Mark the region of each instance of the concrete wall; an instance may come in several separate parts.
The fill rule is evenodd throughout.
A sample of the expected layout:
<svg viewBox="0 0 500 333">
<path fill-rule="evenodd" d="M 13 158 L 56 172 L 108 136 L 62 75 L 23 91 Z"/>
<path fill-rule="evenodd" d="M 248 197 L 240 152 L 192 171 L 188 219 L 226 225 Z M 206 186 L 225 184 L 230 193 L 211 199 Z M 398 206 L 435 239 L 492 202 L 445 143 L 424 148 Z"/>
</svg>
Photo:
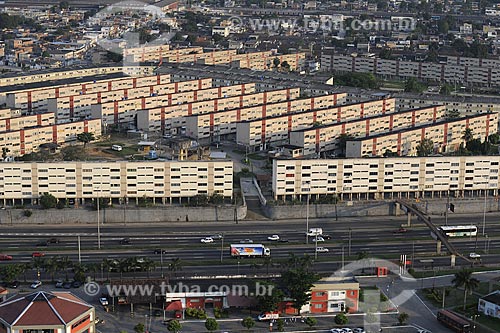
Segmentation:
<svg viewBox="0 0 500 333">
<path fill-rule="evenodd" d="M 234 221 L 235 207 L 229 205 L 220 207 L 179 207 L 171 206 L 163 208 L 108 208 L 104 210 L 100 210 L 100 220 L 105 224 L 139 223 L 152 222 L 150 223 L 197 221 L 204 222 L 227 221 Z M 97 222 L 97 211 L 69 208 L 63 209 L 51 209 L 47 210 L 31 209 L 32 216 L 28 217 L 24 216 L 24 209 L 16 209 L 0 210 L 0 225 L 31 224 L 91 224 Z M 247 206 L 237 206 L 238 221 L 244 219 L 247 213 Z"/>
<path fill-rule="evenodd" d="M 349 202 L 345 201 L 337 203 L 337 213 L 338 217 L 386 216 L 396 214 L 395 206 L 393 201 L 375 201 L 355 201 Z M 305 219 L 307 214 L 306 204 L 300 205 L 265 206 L 262 209 L 267 217 L 273 219 L 291 219 L 296 218 L 301 219 Z M 455 205 L 455 213 L 449 213 L 449 217 L 453 214 L 476 213 L 483 213 L 484 209 L 484 198 L 462 199 L 452 199 L 449 201 Z M 431 215 L 441 215 L 445 212 L 447 201 L 446 199 L 436 199 L 430 200 L 424 199 L 417 202 L 414 199 L 409 202 L 416 205 L 424 212 Z M 335 205 L 318 205 L 310 204 L 309 209 L 309 218 L 335 217 Z M 500 202 L 495 199 L 487 199 L 486 204 L 486 212 L 496 212 L 500 211 Z M 405 214 L 402 210 L 399 214 L 403 215 Z"/>
</svg>

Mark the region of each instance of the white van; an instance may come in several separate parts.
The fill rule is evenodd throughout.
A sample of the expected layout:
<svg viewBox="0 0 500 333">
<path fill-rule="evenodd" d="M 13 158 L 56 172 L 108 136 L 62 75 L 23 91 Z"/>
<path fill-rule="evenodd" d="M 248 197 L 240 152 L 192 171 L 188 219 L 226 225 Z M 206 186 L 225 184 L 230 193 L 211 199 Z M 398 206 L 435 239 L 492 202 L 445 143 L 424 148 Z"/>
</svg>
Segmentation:
<svg viewBox="0 0 500 333">
<path fill-rule="evenodd" d="M 307 233 L 308 236 L 315 236 L 322 235 L 323 233 L 322 228 L 310 228 L 308 232 Z"/>
<path fill-rule="evenodd" d="M 112 145 L 111 149 L 117 151 L 122 151 L 123 147 L 122 149 L 122 146 L 118 145 Z"/>
</svg>

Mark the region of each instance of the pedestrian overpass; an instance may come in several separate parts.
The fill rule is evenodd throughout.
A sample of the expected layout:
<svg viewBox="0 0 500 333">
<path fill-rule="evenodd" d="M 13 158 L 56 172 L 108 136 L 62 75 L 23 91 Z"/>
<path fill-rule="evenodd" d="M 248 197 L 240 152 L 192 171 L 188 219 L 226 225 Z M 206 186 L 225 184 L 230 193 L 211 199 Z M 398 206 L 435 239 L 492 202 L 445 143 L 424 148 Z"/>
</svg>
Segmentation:
<svg viewBox="0 0 500 333">
<path fill-rule="evenodd" d="M 450 254 L 451 258 L 451 267 L 454 267 L 456 258 L 458 256 L 471 264 L 471 260 L 467 257 L 458 252 L 445 235 L 439 231 L 437 227 L 431 222 L 431 217 L 426 214 L 419 209 L 416 205 L 405 200 L 399 199 L 395 199 L 395 214 L 396 216 L 400 215 L 401 211 L 405 212 L 408 218 L 407 222 L 407 226 L 411 226 L 411 219 L 412 215 L 417 216 L 418 220 L 423 222 L 427 225 L 431 232 L 435 234 L 437 239 L 436 250 L 436 254 L 441 254 L 441 248 L 443 244 Z"/>
</svg>

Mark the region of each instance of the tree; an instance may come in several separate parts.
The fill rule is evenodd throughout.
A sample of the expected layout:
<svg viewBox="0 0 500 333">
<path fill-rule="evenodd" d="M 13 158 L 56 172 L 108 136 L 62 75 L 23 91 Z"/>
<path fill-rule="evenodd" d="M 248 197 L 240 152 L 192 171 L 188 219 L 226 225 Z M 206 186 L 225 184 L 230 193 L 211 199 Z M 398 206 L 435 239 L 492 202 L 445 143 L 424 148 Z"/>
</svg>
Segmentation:
<svg viewBox="0 0 500 333">
<path fill-rule="evenodd" d="M 278 68 L 279 64 L 280 66 L 280 62 L 279 57 L 278 59 L 277 57 L 273 59 L 273 64 L 274 68 Z"/>
<path fill-rule="evenodd" d="M 389 48 L 384 48 L 380 51 L 379 56 L 379 58 L 382 59 L 388 59 L 388 60 L 392 59 L 392 50 Z"/>
<path fill-rule="evenodd" d="M 310 290 L 315 282 L 319 280 L 320 276 L 308 270 L 309 269 L 302 267 L 294 268 L 287 271 L 282 274 L 282 278 L 283 284 L 288 292 L 288 296 L 293 300 L 293 307 L 299 312 L 302 307 L 310 301 L 311 297 Z"/>
<path fill-rule="evenodd" d="M 272 312 L 276 310 L 280 302 L 282 302 L 284 298 L 284 294 L 283 291 L 276 287 L 276 285 L 270 282 L 262 282 L 259 286 L 265 286 L 265 290 L 270 291 L 265 293 L 257 296 L 258 307 L 260 311 L 265 312 Z"/>
<path fill-rule="evenodd" d="M 352 135 L 348 133 L 341 133 L 337 139 L 338 141 L 338 148 L 339 146 L 340 154 L 341 156 L 345 156 L 346 152 L 346 145 L 347 141 L 353 140 L 355 137 Z"/>
<path fill-rule="evenodd" d="M 465 142 L 466 143 L 474 139 L 474 135 L 472 130 L 470 128 L 466 128 L 463 133 L 462 138 Z"/>
<path fill-rule="evenodd" d="M 283 332 L 284 331 L 284 327 L 285 323 L 283 319 L 281 318 L 280 318 L 276 321 L 277 323 L 277 329 L 279 332 Z"/>
<path fill-rule="evenodd" d="M 255 321 L 251 318 L 253 317 L 247 317 L 243 319 L 241 323 L 243 327 L 244 327 L 249 330 L 253 327 L 255 326 Z"/>
<path fill-rule="evenodd" d="M 411 77 L 406 81 L 404 91 L 406 92 L 421 93 L 425 90 L 425 86 L 418 82 L 416 78 Z"/>
<path fill-rule="evenodd" d="M 173 258 L 168 266 L 169 271 L 173 272 L 175 276 L 176 274 L 177 276 L 177 271 L 182 271 L 182 262 L 180 258 Z"/>
<path fill-rule="evenodd" d="M 95 137 L 93 133 L 88 132 L 85 132 L 77 134 L 77 140 L 84 143 L 84 148 L 86 148 L 87 143 L 88 143 L 95 140 Z"/>
<path fill-rule="evenodd" d="M 282 68 L 287 71 L 290 71 L 290 65 L 287 61 L 283 61 L 281 64 L 281 68 Z"/>
<path fill-rule="evenodd" d="M 52 195 L 48 193 L 43 193 L 39 200 L 42 209 L 48 209 L 56 207 L 57 203 L 57 199 Z"/>
<path fill-rule="evenodd" d="M 492 144 L 498 144 L 500 140 L 500 135 L 498 133 L 494 133 L 488 136 L 488 141 Z"/>
<path fill-rule="evenodd" d="M 7 156 L 7 155 L 10 151 L 10 149 L 5 147 L 3 148 L 2 149 L 2 158 L 5 160 Z"/>
<path fill-rule="evenodd" d="M 434 151 L 434 144 L 432 140 L 428 138 L 425 138 L 421 141 L 420 141 L 416 148 L 417 154 L 417 156 L 422 157 L 431 155 Z"/>
<path fill-rule="evenodd" d="M 314 326 L 317 324 L 317 319 L 313 317 L 307 317 L 305 321 L 305 322 L 308 326 L 312 328 Z"/>
<path fill-rule="evenodd" d="M 448 120 L 456 119 L 460 117 L 460 112 L 457 110 L 448 110 L 446 113 L 445 118 Z"/>
<path fill-rule="evenodd" d="M 335 76 L 334 81 L 336 85 L 357 87 L 367 89 L 376 89 L 381 85 L 373 73 L 359 73 L 351 72 L 353 73 L 348 73 Z"/>
<path fill-rule="evenodd" d="M 452 86 L 448 84 L 445 84 L 441 86 L 439 92 L 440 95 L 450 95 L 452 91 Z"/>
<path fill-rule="evenodd" d="M 398 315 L 398 319 L 399 325 L 404 325 L 409 318 L 409 315 L 407 313 L 403 312 Z"/>
<path fill-rule="evenodd" d="M 209 202 L 215 205 L 220 205 L 224 203 L 224 198 L 221 194 L 217 193 L 214 193 L 214 194 L 210 196 Z"/>
<path fill-rule="evenodd" d="M 73 145 L 75 146 L 67 146 L 62 148 L 61 150 L 61 154 L 64 161 L 79 161 L 86 160 L 87 158 L 87 154 L 84 149 L 80 146 Z"/>
<path fill-rule="evenodd" d="M 348 322 L 348 317 L 343 313 L 339 313 L 341 314 L 337 314 L 334 318 L 335 323 L 339 325 L 346 325 Z"/>
<path fill-rule="evenodd" d="M 464 296 L 463 309 L 466 310 L 466 301 L 468 291 L 471 295 L 473 290 L 479 286 L 479 282 L 476 278 L 472 277 L 472 270 L 464 268 L 462 270 L 456 273 L 454 279 L 451 281 L 455 288 L 464 287 Z"/>
<path fill-rule="evenodd" d="M 182 328 L 182 326 L 179 321 L 175 320 L 173 320 L 169 322 L 167 326 L 167 330 L 170 332 L 176 333 L 180 331 Z"/>
<path fill-rule="evenodd" d="M 207 318 L 205 322 L 205 326 L 208 331 L 211 332 L 215 331 L 219 329 L 219 323 L 215 320 L 217 319 L 211 318 Z"/>
</svg>

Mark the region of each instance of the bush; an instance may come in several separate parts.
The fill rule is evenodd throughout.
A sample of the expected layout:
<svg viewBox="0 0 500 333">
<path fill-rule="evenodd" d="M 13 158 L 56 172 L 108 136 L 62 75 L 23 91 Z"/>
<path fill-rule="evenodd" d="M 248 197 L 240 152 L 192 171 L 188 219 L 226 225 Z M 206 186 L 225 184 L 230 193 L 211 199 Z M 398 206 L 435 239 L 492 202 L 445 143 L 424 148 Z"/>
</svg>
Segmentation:
<svg viewBox="0 0 500 333">
<path fill-rule="evenodd" d="M 339 325 L 344 325 L 348 323 L 348 318 L 345 314 L 341 313 L 339 314 L 337 314 L 334 319 L 335 323 Z"/>
<path fill-rule="evenodd" d="M 25 217 L 29 217 L 32 216 L 33 212 L 32 214 L 32 211 L 28 210 L 24 210 L 24 213 L 23 213 Z"/>
<path fill-rule="evenodd" d="M 56 205 L 57 210 L 58 209 L 62 209 L 66 207 L 66 205 L 65 201 L 61 200 L 59 200 Z"/>
<path fill-rule="evenodd" d="M 56 207 L 57 203 L 57 199 L 52 195 L 48 193 L 44 193 L 40 198 L 40 204 L 43 210 L 44 209 L 48 209 Z"/>
</svg>

